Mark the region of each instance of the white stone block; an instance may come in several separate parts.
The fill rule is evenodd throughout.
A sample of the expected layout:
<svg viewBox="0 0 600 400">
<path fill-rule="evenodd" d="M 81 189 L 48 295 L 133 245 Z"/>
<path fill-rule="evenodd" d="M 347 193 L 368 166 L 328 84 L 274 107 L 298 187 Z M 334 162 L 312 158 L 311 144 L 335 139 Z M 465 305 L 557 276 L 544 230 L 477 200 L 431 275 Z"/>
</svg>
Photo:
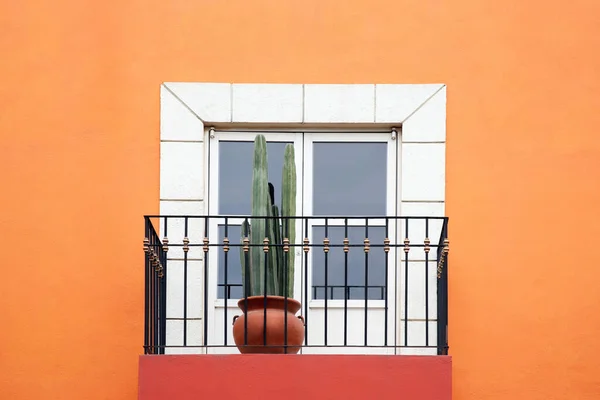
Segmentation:
<svg viewBox="0 0 600 400">
<path fill-rule="evenodd" d="M 160 139 L 163 140 L 203 141 L 203 122 L 192 112 L 164 86 L 161 86 L 160 96 L 161 95 Z"/>
<path fill-rule="evenodd" d="M 178 82 L 166 82 L 164 85 L 168 88 L 192 110 L 197 115 L 205 122 L 231 122 L 231 84 L 227 83 L 200 83 Z"/>
<path fill-rule="evenodd" d="M 232 108 L 233 122 L 287 123 L 298 122 L 302 122 L 303 112 L 303 87 L 299 84 L 233 84 L 232 89 Z"/>
<path fill-rule="evenodd" d="M 168 142 L 161 142 L 160 155 L 160 198 L 171 200 L 202 200 L 204 196 L 204 143 Z"/>
<path fill-rule="evenodd" d="M 444 87 L 439 91 L 418 110 L 404 122 L 402 130 L 402 142 L 446 142 L 446 87 Z"/>
<path fill-rule="evenodd" d="M 402 169 L 401 192 L 403 201 L 444 201 L 445 197 L 445 144 L 441 143 L 428 143 L 424 144 L 418 143 L 402 143 Z"/>
<path fill-rule="evenodd" d="M 444 85 L 438 84 L 376 84 L 376 122 L 381 123 L 403 123 L 410 115 L 414 113 Z"/>
<path fill-rule="evenodd" d="M 375 118 L 375 85 L 359 84 L 354 85 L 346 84 L 319 85 L 313 84 L 305 84 L 304 107 L 304 122 L 311 123 L 329 123 L 333 122 L 348 123 L 359 123 L 374 122 Z"/>
</svg>

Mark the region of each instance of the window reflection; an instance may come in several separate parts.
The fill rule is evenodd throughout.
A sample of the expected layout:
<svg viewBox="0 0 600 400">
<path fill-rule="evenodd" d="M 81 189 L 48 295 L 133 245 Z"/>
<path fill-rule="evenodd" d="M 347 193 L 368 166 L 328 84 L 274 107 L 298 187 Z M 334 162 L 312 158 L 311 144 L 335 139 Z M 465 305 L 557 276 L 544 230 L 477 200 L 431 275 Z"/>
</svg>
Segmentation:
<svg viewBox="0 0 600 400">
<path fill-rule="evenodd" d="M 219 193 L 219 215 L 251 215 L 251 192 L 253 165 L 253 154 L 254 144 L 251 140 L 247 142 L 221 141 L 219 145 L 219 177 L 218 181 Z M 278 142 L 267 142 L 268 168 L 269 181 L 273 183 L 275 190 L 275 198 L 276 204 L 281 205 L 281 185 L 284 150 L 286 143 Z"/>
<path fill-rule="evenodd" d="M 221 299 L 225 298 L 225 293 L 228 293 L 227 298 L 234 299 L 238 299 L 244 296 L 243 292 L 241 272 L 241 266 L 240 247 L 235 245 L 241 244 L 241 227 L 238 225 L 228 225 L 227 230 L 227 236 L 231 245 L 226 257 L 222 247 L 218 247 L 218 293 L 217 297 Z M 219 232 L 219 243 L 222 243 L 225 236 L 225 225 L 220 225 L 218 230 Z M 227 282 L 225 282 L 225 261 L 227 257 Z"/>
<path fill-rule="evenodd" d="M 348 276 L 348 287 L 344 287 L 346 272 L 345 255 L 343 247 L 331 247 L 328 254 L 328 275 L 327 290 L 325 286 L 325 254 L 320 247 L 316 247 L 313 253 L 312 265 L 313 282 L 312 295 L 313 299 L 324 299 L 326 292 L 328 299 L 344 299 L 344 291 L 349 299 L 365 299 L 365 253 L 362 247 L 351 247 L 348 256 L 347 272 Z M 368 254 L 368 285 L 367 289 L 368 299 L 383 299 L 385 295 L 385 253 L 382 247 L 374 247 Z M 328 232 L 325 236 L 325 227 L 313 227 L 314 243 L 322 243 L 323 238 L 328 237 L 331 245 L 342 245 L 345 235 L 345 227 L 328 227 Z M 365 226 L 353 226 L 348 228 L 348 237 L 351 244 L 363 244 L 365 237 Z M 385 237 L 385 227 L 368 227 L 368 238 L 372 244 L 383 244 Z"/>
<path fill-rule="evenodd" d="M 361 215 L 380 216 L 385 215 L 386 210 L 387 143 L 359 143 L 355 142 L 347 143 L 343 142 L 331 143 L 318 142 L 313 144 L 313 214 L 318 215 L 341 216 Z"/>
</svg>

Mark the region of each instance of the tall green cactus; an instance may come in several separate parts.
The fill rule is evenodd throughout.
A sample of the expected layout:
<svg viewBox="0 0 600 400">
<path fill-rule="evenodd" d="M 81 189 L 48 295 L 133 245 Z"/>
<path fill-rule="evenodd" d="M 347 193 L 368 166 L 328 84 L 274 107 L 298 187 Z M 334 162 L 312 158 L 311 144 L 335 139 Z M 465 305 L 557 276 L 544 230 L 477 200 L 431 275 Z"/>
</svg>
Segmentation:
<svg viewBox="0 0 600 400">
<path fill-rule="evenodd" d="M 288 144 L 285 148 L 282 181 L 282 216 L 295 217 L 297 192 L 296 187 L 296 173 L 295 154 L 293 145 Z M 293 298 L 293 294 L 295 263 L 295 248 L 291 247 L 287 255 L 288 257 L 287 266 L 288 296 Z M 283 218 L 282 225 L 282 233 L 284 237 L 288 237 L 291 244 L 295 243 L 295 232 L 296 222 L 295 218 Z M 282 266 L 285 264 L 282 259 Z"/>
<path fill-rule="evenodd" d="M 268 181 L 268 171 L 266 141 L 264 135 L 257 135 L 254 142 L 254 162 L 252 184 L 252 214 L 249 223 L 243 222 L 242 227 L 242 241 L 246 238 L 255 246 L 251 246 L 247 257 L 242 248 L 240 253 L 243 284 L 247 295 L 263 295 L 266 289 L 266 294 L 284 296 L 287 288 L 287 297 L 293 297 L 294 268 L 295 264 L 294 247 L 290 246 L 286 256 L 283 248 L 284 238 L 288 238 L 291 245 L 295 242 L 295 219 L 286 217 L 295 217 L 296 205 L 296 176 L 295 157 L 293 145 L 289 144 L 285 146 L 282 185 L 282 194 L 281 215 L 278 207 L 274 203 L 272 186 Z M 263 245 L 265 237 L 269 239 L 268 254 L 265 254 Z M 267 281 L 265 289 L 265 272 Z"/>
</svg>

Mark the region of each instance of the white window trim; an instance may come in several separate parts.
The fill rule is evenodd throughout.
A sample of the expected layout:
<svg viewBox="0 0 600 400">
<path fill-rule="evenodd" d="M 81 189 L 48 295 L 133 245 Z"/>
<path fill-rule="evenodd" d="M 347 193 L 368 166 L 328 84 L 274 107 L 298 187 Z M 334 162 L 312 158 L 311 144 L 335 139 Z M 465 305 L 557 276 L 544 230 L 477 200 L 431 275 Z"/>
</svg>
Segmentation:
<svg viewBox="0 0 600 400">
<path fill-rule="evenodd" d="M 446 93 L 445 84 L 252 84 L 168 82 L 161 85 L 160 136 L 160 213 L 172 215 L 204 215 L 209 212 L 204 202 L 208 199 L 208 147 L 203 144 L 209 140 L 209 128 L 264 127 L 287 127 L 291 128 L 316 127 L 328 129 L 359 128 L 397 128 L 400 148 L 398 193 L 397 198 L 398 215 L 443 216 L 445 211 Z M 180 336 L 178 329 L 170 330 L 174 336 Z M 201 300 L 189 298 L 195 303 Z"/>
</svg>

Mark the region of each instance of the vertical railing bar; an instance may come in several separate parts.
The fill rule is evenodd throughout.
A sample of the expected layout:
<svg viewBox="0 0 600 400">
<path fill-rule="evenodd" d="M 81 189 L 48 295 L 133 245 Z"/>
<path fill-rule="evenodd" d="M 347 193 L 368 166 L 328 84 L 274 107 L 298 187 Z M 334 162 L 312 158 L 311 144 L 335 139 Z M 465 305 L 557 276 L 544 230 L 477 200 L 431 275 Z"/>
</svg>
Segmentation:
<svg viewBox="0 0 600 400">
<path fill-rule="evenodd" d="M 187 303 L 188 299 L 187 295 L 188 267 L 188 252 L 186 248 L 184 248 L 184 289 L 183 296 L 184 294 L 183 305 L 183 326 L 184 324 L 183 331 L 183 346 L 186 347 L 187 345 Z M 187 215 L 184 219 L 184 238 L 188 238 L 188 218 Z"/>
<path fill-rule="evenodd" d="M 308 341 L 308 306 L 309 300 L 308 296 L 309 292 L 308 289 L 309 285 L 308 274 L 308 248 L 303 247 L 304 255 L 304 285 L 305 299 L 304 303 L 305 309 L 304 313 L 305 333 L 305 346 L 307 346 L 309 342 Z M 303 240 L 308 238 L 308 232 L 309 226 L 308 221 L 308 217 L 301 217 L 304 221 L 304 231 Z M 316 296 L 313 297 L 316 298 Z"/>
<path fill-rule="evenodd" d="M 152 354 L 156 354 L 158 331 L 157 333 L 158 327 L 156 313 L 157 309 L 156 305 L 158 301 L 158 293 L 156 289 L 156 257 L 158 257 L 159 251 L 158 245 L 156 243 L 156 236 L 153 235 L 152 238 L 151 247 L 154 255 L 153 260 L 151 267 L 151 272 L 150 279 L 151 277 L 152 299 Z"/>
<path fill-rule="evenodd" d="M 161 354 L 165 354 L 166 338 L 166 322 L 167 300 L 167 279 L 168 269 L 167 252 L 162 250 L 163 275 L 160 279 L 161 287 L 161 312 L 160 327 L 161 331 L 160 344 L 161 345 L 160 352 Z M 166 236 L 166 228 L 165 230 L 165 238 Z"/>
<path fill-rule="evenodd" d="M 267 298 L 268 272 L 269 254 L 268 247 L 265 247 L 264 256 L 264 280 L 263 285 L 264 305 L 263 316 L 264 320 L 263 331 L 263 339 L 264 341 L 263 343 L 266 347 L 267 343 Z M 265 231 L 264 238 L 268 238 L 269 226 L 269 218 L 265 218 Z"/>
<path fill-rule="evenodd" d="M 162 266 L 162 277 L 158 274 L 157 288 L 158 292 L 158 330 L 159 334 L 158 339 L 158 353 L 163 354 L 165 349 L 166 341 L 166 306 L 167 302 L 166 295 L 166 278 L 167 270 L 166 253 L 160 240 L 160 236 L 157 239 L 159 250 L 157 253 L 159 256 L 159 260 Z M 164 239 L 168 237 L 168 217 L 163 218 L 165 230 L 163 234 Z"/>
<path fill-rule="evenodd" d="M 155 354 L 156 348 L 156 298 L 157 294 L 155 288 L 156 278 L 155 273 L 157 252 L 156 239 L 152 231 L 150 242 L 150 247 L 153 255 L 151 259 L 150 268 L 150 298 L 150 338 L 151 354 Z"/>
<path fill-rule="evenodd" d="M 425 311 L 426 315 L 425 322 L 425 332 L 426 338 L 425 342 L 427 347 L 429 346 L 429 283 L 429 249 L 430 248 L 426 247 L 425 252 Z M 425 241 L 429 240 L 429 218 L 425 218 Z M 428 242 L 424 244 L 428 247 Z"/>
<path fill-rule="evenodd" d="M 444 328 L 445 335 L 444 336 L 444 355 L 448 355 L 449 348 L 448 335 L 449 334 L 448 327 L 449 323 L 448 312 L 448 277 L 449 273 L 448 268 L 448 258 L 450 254 L 446 253 L 442 274 L 443 278 L 444 296 L 444 319 L 445 323 Z M 447 219 L 444 221 L 445 231 L 444 240 L 448 239 L 448 221 Z"/>
<path fill-rule="evenodd" d="M 402 216 L 399 219 L 397 215 L 394 219 L 394 257 L 393 262 L 394 278 L 393 282 L 394 282 L 394 331 L 393 339 L 394 337 L 394 354 L 398 353 L 398 336 L 399 331 L 398 327 L 400 316 L 400 309 L 398 299 L 399 292 L 398 287 L 398 282 L 399 278 L 398 273 L 398 246 L 399 233 L 398 228 L 402 220 Z"/>
<path fill-rule="evenodd" d="M 350 291 L 348 285 L 348 257 L 349 247 L 344 249 L 344 268 L 345 272 L 344 279 L 344 346 L 348 345 L 347 344 L 348 324 L 348 300 L 350 295 Z M 348 218 L 344 218 L 344 238 L 345 244 L 349 244 L 348 237 Z"/>
<path fill-rule="evenodd" d="M 148 276 L 148 334 L 147 332 L 148 338 L 149 354 L 154 354 L 152 353 L 153 343 L 153 327 L 154 329 L 153 320 L 153 293 L 152 289 L 153 281 L 153 276 L 152 272 L 153 268 L 152 261 L 151 257 L 149 261 Z M 152 252 L 153 250 L 153 239 L 150 233 L 149 247 Z"/>
<path fill-rule="evenodd" d="M 447 287 L 445 286 L 445 282 L 447 267 L 447 258 L 444 258 L 442 265 L 443 270 L 437 280 L 437 305 L 438 309 L 437 328 L 437 355 L 443 355 L 447 353 Z M 437 264 L 439 264 L 443 256 L 445 239 L 447 238 L 447 225 L 448 221 L 445 217 L 443 224 L 437 251 Z"/>
<path fill-rule="evenodd" d="M 248 251 L 244 252 L 245 256 L 244 275 L 244 313 L 244 345 L 247 346 L 248 344 L 248 331 L 247 327 L 248 323 L 248 297 L 250 290 L 250 285 L 251 281 L 250 276 L 250 270 L 249 266 L 250 260 L 250 250 L 248 247 Z M 247 228 L 245 235 L 245 240 L 250 240 L 249 232 L 251 228 Z M 250 227 L 247 217 L 243 226 Z"/>
<path fill-rule="evenodd" d="M 229 285 L 228 274 L 228 249 L 223 248 L 224 252 L 224 280 L 225 286 L 223 291 L 224 293 L 224 322 L 223 320 L 224 328 L 224 346 L 227 346 L 228 338 L 228 302 L 229 298 L 228 294 L 226 290 L 228 283 Z M 228 240 L 228 219 L 229 218 L 225 217 L 224 236 L 224 238 Z"/>
<path fill-rule="evenodd" d="M 208 346 L 208 282 L 209 250 L 208 246 L 209 238 L 209 217 L 207 215 L 204 219 L 204 239 L 203 241 L 205 245 L 203 249 L 204 255 L 204 270 L 203 295 L 204 299 L 203 304 L 203 329 L 204 327 L 203 337 L 204 347 Z"/>
<path fill-rule="evenodd" d="M 153 268 L 152 262 L 152 258 L 150 258 L 148 272 L 148 320 L 149 324 L 148 329 L 148 338 L 149 354 L 153 354 L 153 331 L 154 327 L 153 320 L 153 298 L 154 296 L 152 288 L 153 282 L 153 276 L 152 272 Z M 150 251 L 154 251 L 153 246 L 153 238 L 150 232 L 149 237 L 150 239 L 149 244 Z"/>
<path fill-rule="evenodd" d="M 404 321 L 405 334 L 404 336 L 405 346 L 408 346 L 408 289 L 409 281 L 408 283 L 409 273 L 409 265 L 408 260 L 409 254 L 405 246 L 405 278 L 404 295 L 405 299 L 404 303 L 404 312 L 405 310 Z M 408 217 L 405 221 L 405 242 L 409 237 L 409 220 Z"/>
<path fill-rule="evenodd" d="M 154 311 L 155 315 L 154 322 L 154 348 L 155 354 L 160 354 L 160 278 L 158 277 L 158 273 L 155 268 L 154 272 L 154 293 L 155 291 L 154 300 Z M 155 253 L 159 263 L 159 265 L 161 260 L 160 257 L 161 251 L 160 238 L 157 233 L 155 237 L 155 243 L 156 251 Z"/>
<path fill-rule="evenodd" d="M 384 306 L 385 317 L 384 315 L 384 346 L 388 346 L 388 284 L 389 276 L 388 278 L 389 260 L 389 248 L 384 249 L 385 255 L 385 259 L 384 288 L 386 289 L 382 289 L 382 296 L 386 296 L 384 298 L 385 305 Z M 385 222 L 385 240 L 389 240 L 389 218 L 386 217 Z"/>
<path fill-rule="evenodd" d="M 148 240 L 144 242 L 148 245 L 148 252 L 145 251 L 145 265 L 144 278 L 145 282 L 144 293 L 144 347 L 144 354 L 148 354 L 149 336 L 149 297 L 150 293 L 149 286 L 149 261 L 150 239 L 149 218 L 145 216 L 144 220 L 145 230 L 144 238 Z"/>
<path fill-rule="evenodd" d="M 328 342 L 328 295 L 327 291 L 328 287 L 328 247 L 324 247 L 324 269 L 325 277 L 324 281 L 325 285 L 324 292 L 324 345 L 327 346 Z M 328 245 L 328 218 L 325 218 L 324 237 L 325 235 L 324 245 Z"/>
<path fill-rule="evenodd" d="M 442 327 L 444 322 L 443 319 L 443 292 L 441 276 L 437 276 L 438 272 L 437 269 L 441 260 L 443 249 L 444 229 L 444 225 L 443 223 L 439 239 L 436 254 L 437 252 L 436 265 L 436 300 L 438 313 L 437 320 L 437 355 L 443 355 L 442 344 L 442 334 L 443 330 Z"/>
<path fill-rule="evenodd" d="M 368 231 L 369 225 L 369 218 L 365 218 L 365 295 L 364 318 L 364 346 L 367 346 L 368 338 L 367 340 L 368 332 L 368 325 L 367 321 L 368 315 L 368 269 L 369 259 L 368 261 L 369 248 L 367 247 L 369 244 L 369 235 Z"/>
<path fill-rule="evenodd" d="M 158 289 L 158 275 L 155 268 L 153 268 L 153 290 L 154 294 L 153 299 L 153 326 L 154 330 L 153 335 L 153 345 L 155 353 L 159 350 L 159 308 L 158 306 L 160 293 Z M 160 251 L 160 247 L 155 243 L 157 258 Z"/>
<path fill-rule="evenodd" d="M 152 315 L 151 319 L 152 323 L 152 341 L 151 339 L 152 347 L 152 354 L 156 354 L 156 344 L 157 346 L 156 337 L 157 322 L 156 313 L 156 299 L 158 295 L 156 288 L 156 268 L 154 262 L 151 266 L 151 289 L 152 295 L 151 299 Z M 158 251 L 156 243 L 156 238 L 157 237 L 153 236 L 152 241 L 152 248 L 154 252 L 154 256 L 157 257 Z"/>
<path fill-rule="evenodd" d="M 288 261 L 289 253 L 289 245 L 287 248 L 279 249 L 278 253 L 281 254 L 283 253 L 283 277 L 284 309 L 284 354 L 288 354 L 288 272 L 287 270 L 289 265 Z M 282 219 L 282 224 L 284 229 L 283 236 L 284 240 L 289 238 L 289 228 L 290 220 Z M 276 224 L 276 220 L 274 218 L 275 229 L 280 229 L 280 226 Z"/>
<path fill-rule="evenodd" d="M 157 299 L 156 286 L 156 274 L 155 257 L 157 257 L 158 251 L 156 243 L 156 239 L 154 235 L 152 235 L 151 244 L 151 248 L 154 253 L 153 261 L 151 264 L 151 323 L 151 338 L 152 354 L 156 354 L 156 348 L 157 326 L 156 319 L 157 321 L 156 306 Z"/>
</svg>

